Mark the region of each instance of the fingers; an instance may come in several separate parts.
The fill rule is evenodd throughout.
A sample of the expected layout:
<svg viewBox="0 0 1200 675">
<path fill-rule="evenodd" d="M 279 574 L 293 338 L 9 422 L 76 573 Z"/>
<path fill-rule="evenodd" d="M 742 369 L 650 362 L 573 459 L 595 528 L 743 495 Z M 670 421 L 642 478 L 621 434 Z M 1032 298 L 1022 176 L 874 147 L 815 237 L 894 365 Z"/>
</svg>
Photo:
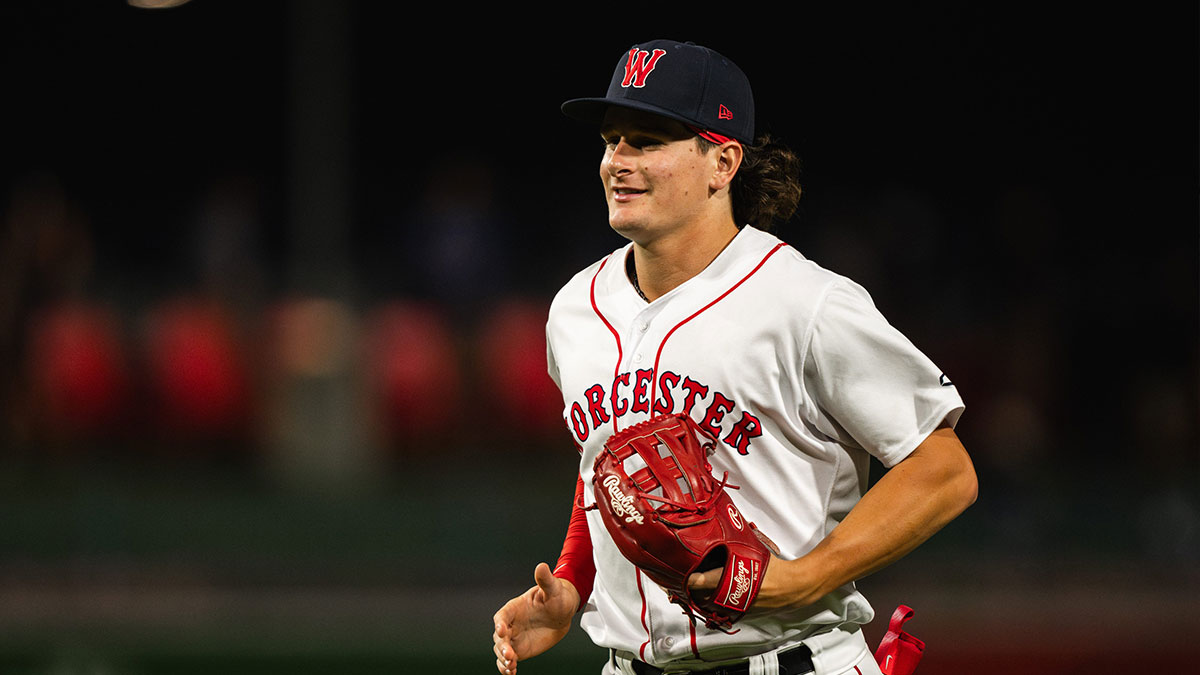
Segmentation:
<svg viewBox="0 0 1200 675">
<path fill-rule="evenodd" d="M 505 620 L 500 617 L 499 611 L 494 619 L 494 631 L 493 635 L 494 651 L 498 657 L 504 656 L 503 652 L 507 650 L 511 651 L 510 639 L 511 633 L 511 629 Z"/>
<path fill-rule="evenodd" d="M 494 652 L 496 655 L 496 663 L 498 671 L 503 675 L 512 675 L 516 669 L 516 660 L 512 653 L 511 648 L 503 645 L 496 645 Z"/>
<path fill-rule="evenodd" d="M 688 587 L 693 590 L 700 591 L 715 590 L 718 586 L 721 576 L 723 572 L 723 568 L 716 568 L 703 572 L 699 572 L 691 574 L 688 579 Z"/>
<path fill-rule="evenodd" d="M 497 621 L 493 636 L 494 646 L 493 650 L 497 659 L 496 663 L 498 671 L 503 675 L 513 675 L 516 670 L 516 654 L 509 642 L 510 629 L 503 621 Z"/>
<path fill-rule="evenodd" d="M 503 675 L 513 675 L 515 669 L 516 653 L 511 645 L 512 629 L 507 605 L 494 615 L 493 651 L 496 657 L 497 670 Z"/>
</svg>

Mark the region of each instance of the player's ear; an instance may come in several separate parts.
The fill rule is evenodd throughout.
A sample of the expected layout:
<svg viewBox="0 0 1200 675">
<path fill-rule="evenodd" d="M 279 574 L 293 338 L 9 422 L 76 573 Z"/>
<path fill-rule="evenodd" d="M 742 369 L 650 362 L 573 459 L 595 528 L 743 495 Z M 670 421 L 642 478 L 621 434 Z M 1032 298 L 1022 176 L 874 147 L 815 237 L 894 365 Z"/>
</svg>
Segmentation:
<svg viewBox="0 0 1200 675">
<path fill-rule="evenodd" d="M 743 157 L 743 149 L 741 144 L 736 141 L 727 141 L 718 148 L 715 168 L 710 183 L 710 189 L 716 191 L 728 186 L 740 167 Z"/>
</svg>

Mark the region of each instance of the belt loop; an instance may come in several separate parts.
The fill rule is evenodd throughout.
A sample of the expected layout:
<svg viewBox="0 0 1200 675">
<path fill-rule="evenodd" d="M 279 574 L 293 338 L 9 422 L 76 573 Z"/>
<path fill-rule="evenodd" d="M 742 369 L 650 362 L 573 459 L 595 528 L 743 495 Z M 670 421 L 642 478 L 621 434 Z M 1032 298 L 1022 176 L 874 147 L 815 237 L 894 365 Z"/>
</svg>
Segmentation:
<svg viewBox="0 0 1200 675">
<path fill-rule="evenodd" d="M 637 675 L 633 668 L 633 664 L 631 660 L 620 656 L 614 649 L 610 649 L 610 662 L 614 667 L 613 672 L 617 675 Z"/>
<path fill-rule="evenodd" d="M 768 652 L 750 657 L 749 662 L 749 671 L 748 675 L 779 675 L 779 668 L 778 655 L 777 651 L 773 650 Z"/>
</svg>

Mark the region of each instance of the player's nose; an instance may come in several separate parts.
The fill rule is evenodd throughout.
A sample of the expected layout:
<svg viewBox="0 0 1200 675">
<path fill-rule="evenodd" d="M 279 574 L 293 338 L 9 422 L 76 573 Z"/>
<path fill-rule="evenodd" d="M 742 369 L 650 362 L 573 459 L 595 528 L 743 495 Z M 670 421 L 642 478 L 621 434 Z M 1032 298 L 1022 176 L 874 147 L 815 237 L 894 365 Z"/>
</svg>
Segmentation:
<svg viewBox="0 0 1200 675">
<path fill-rule="evenodd" d="M 636 149 L 623 139 L 620 139 L 610 152 L 606 155 L 605 169 L 611 175 L 615 176 L 625 172 L 632 171 L 633 167 L 632 163 Z"/>
</svg>

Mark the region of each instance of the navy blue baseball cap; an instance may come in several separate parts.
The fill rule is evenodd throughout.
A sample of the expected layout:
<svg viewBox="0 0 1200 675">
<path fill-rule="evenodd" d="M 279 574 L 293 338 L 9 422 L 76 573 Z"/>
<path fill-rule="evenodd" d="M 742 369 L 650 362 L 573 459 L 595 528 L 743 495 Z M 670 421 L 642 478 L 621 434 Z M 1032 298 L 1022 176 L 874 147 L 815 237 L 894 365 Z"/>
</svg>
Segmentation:
<svg viewBox="0 0 1200 675">
<path fill-rule="evenodd" d="M 684 43 L 668 40 L 655 40 L 631 46 L 619 59 L 605 97 L 571 99 L 562 104 L 562 113 L 574 119 L 599 125 L 609 106 L 620 106 L 657 114 L 680 121 L 702 136 L 719 143 L 724 136 L 748 144 L 753 143 L 755 115 L 753 95 L 748 78 L 737 65 L 714 50 L 688 42 Z"/>
</svg>

